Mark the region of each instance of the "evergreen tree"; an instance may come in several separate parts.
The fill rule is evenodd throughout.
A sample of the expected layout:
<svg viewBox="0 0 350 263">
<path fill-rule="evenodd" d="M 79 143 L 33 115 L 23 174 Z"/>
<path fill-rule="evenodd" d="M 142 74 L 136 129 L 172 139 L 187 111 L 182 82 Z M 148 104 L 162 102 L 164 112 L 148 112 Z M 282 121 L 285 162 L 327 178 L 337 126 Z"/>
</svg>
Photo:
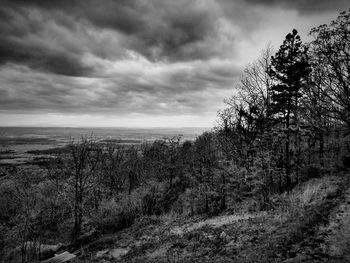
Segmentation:
<svg viewBox="0 0 350 263">
<path fill-rule="evenodd" d="M 285 166 L 287 177 L 287 187 L 291 187 L 290 168 L 290 128 L 292 124 L 298 125 L 298 100 L 302 95 L 303 88 L 305 88 L 308 78 L 311 72 L 311 68 L 308 60 L 307 50 L 303 45 L 296 29 L 287 35 L 276 55 L 271 58 L 271 65 L 268 72 L 273 81 L 273 85 L 271 86 L 272 100 L 271 106 L 272 114 L 283 122 L 287 137 L 285 147 Z M 293 118 L 294 123 L 291 122 Z"/>
</svg>

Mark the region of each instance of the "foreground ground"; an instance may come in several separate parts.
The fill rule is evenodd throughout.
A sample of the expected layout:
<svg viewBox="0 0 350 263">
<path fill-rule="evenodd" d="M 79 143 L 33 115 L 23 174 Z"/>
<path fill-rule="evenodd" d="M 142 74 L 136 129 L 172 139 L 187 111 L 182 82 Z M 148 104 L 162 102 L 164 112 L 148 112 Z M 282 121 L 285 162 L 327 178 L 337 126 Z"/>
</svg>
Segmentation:
<svg viewBox="0 0 350 263">
<path fill-rule="evenodd" d="M 268 211 L 248 213 L 223 214 L 219 216 L 210 218 L 196 217 L 186 217 L 170 214 L 159 217 L 147 217 L 139 219 L 132 227 L 116 233 L 101 236 L 74 251 L 78 256 L 75 262 L 206 262 L 348 262 L 350 258 L 350 192 L 349 181 L 345 175 L 337 177 L 333 176 L 317 179 L 313 179 L 299 186 L 288 194 L 278 195 L 271 198 L 272 208 Z"/>
</svg>

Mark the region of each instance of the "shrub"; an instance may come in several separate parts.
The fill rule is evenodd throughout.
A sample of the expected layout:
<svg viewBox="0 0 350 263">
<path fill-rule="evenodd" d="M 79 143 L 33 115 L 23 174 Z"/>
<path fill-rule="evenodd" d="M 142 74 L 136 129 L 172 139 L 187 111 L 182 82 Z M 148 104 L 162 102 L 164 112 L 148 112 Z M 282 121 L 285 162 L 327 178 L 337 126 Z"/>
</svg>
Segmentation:
<svg viewBox="0 0 350 263">
<path fill-rule="evenodd" d="M 97 229 L 103 233 L 114 232 L 123 229 L 132 225 L 137 217 L 140 213 L 139 208 L 136 203 L 127 197 L 123 197 L 122 199 L 117 202 L 114 199 L 107 201 L 102 202 L 97 215 L 93 218 L 93 223 Z"/>
<path fill-rule="evenodd" d="M 159 215 L 165 212 L 165 202 L 166 200 L 164 199 L 165 195 L 165 190 L 161 187 L 158 185 L 153 185 L 146 194 L 142 197 L 141 204 L 142 214 L 145 215 Z"/>
<path fill-rule="evenodd" d="M 300 207 L 306 207 L 320 202 L 326 199 L 332 199 L 330 198 L 339 195 L 339 186 L 336 181 L 329 177 L 328 178 L 314 179 L 310 180 L 301 187 L 293 192 L 291 196 L 291 202 Z"/>
<path fill-rule="evenodd" d="M 182 191 L 181 185 L 173 184 L 172 188 L 169 189 L 167 185 L 163 183 L 156 183 L 152 182 L 151 186 L 143 195 L 141 201 L 141 210 L 143 215 L 160 215 L 168 212 L 175 206 Z"/>
<path fill-rule="evenodd" d="M 205 188 L 197 187 L 199 188 L 194 188 L 188 189 L 183 193 L 179 197 L 177 201 L 173 206 L 174 212 L 181 213 L 187 215 L 206 214 L 211 216 L 219 214 L 221 211 L 221 205 L 222 197 L 218 191 L 209 190 L 205 190 Z"/>
</svg>

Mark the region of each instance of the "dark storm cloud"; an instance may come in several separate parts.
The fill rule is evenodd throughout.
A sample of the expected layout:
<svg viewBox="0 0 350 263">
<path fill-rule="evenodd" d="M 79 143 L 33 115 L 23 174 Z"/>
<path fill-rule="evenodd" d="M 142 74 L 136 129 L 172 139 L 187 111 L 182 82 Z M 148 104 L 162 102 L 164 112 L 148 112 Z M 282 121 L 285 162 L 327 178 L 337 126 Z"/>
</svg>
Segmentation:
<svg viewBox="0 0 350 263">
<path fill-rule="evenodd" d="M 303 14 L 317 13 L 322 12 L 329 12 L 330 10 L 337 11 L 341 11 L 346 10 L 350 7 L 348 0 L 245 0 L 249 3 L 254 4 L 259 4 L 269 6 L 279 6 L 287 8 L 291 8 L 296 10 Z"/>
<path fill-rule="evenodd" d="M 198 59 L 206 59 L 219 53 L 204 43 L 209 39 L 214 39 L 218 38 L 217 33 L 218 6 L 212 1 L 204 2 L 181 0 L 177 1 L 163 0 L 145 1 L 147 0 L 121 0 L 117 1 L 111 0 L 106 0 L 102 2 L 97 0 L 75 1 L 61 0 L 63 1 L 31 1 L 17 0 L 15 1 L 5 1 L 5 8 L 15 10 L 20 10 L 32 8 L 51 13 L 52 19 L 55 19 L 58 12 L 63 12 L 68 14 L 78 22 L 85 20 L 93 26 L 103 29 L 108 29 L 116 31 L 124 35 L 125 39 L 125 48 L 129 48 L 133 49 L 152 60 L 168 60 L 172 61 Z"/>
<path fill-rule="evenodd" d="M 83 1 L 73 0 L 2 0 L 0 11 L 0 27 L 2 34 L 0 38 L 0 63 L 12 62 L 25 64 L 31 67 L 52 72 L 58 74 L 76 76 L 84 76 L 94 73 L 94 68 L 83 62 L 83 53 L 89 53 L 104 58 L 119 58 L 125 55 L 125 49 L 133 50 L 153 61 L 166 61 L 171 62 L 180 61 L 205 60 L 215 57 L 225 57 L 227 53 L 224 47 L 219 46 L 224 42 L 222 38 L 230 38 L 230 44 L 234 45 L 236 36 L 232 33 L 229 37 L 229 32 L 221 32 L 223 19 L 234 26 L 238 26 L 243 31 L 250 31 L 259 27 L 260 16 L 255 10 L 247 11 L 247 4 L 254 5 L 279 6 L 296 9 L 302 12 L 316 12 L 336 9 L 346 4 L 346 0 L 310 0 L 281 1 L 273 0 L 238 0 L 234 1 L 224 0 L 211 1 L 169 0 L 103 0 L 87 0 Z M 48 20 L 82 35 L 91 33 L 83 31 L 89 28 L 94 28 L 98 31 L 107 29 L 118 33 L 119 42 L 107 45 L 109 41 L 99 42 L 97 37 L 91 40 L 89 45 L 79 46 L 79 40 L 75 39 L 75 47 L 62 45 L 59 50 L 43 45 L 39 45 L 34 41 L 27 41 L 26 37 L 30 33 L 39 39 L 46 36 L 39 33 L 50 27 Z M 40 15 L 42 19 L 33 19 L 33 11 Z M 66 39 L 72 37 L 63 34 L 56 37 Z M 233 45 L 231 52 L 236 52 Z"/>
<path fill-rule="evenodd" d="M 62 49 L 60 50 L 41 41 L 42 36 L 40 34 L 44 29 L 47 22 L 45 19 L 41 20 L 33 17 L 37 13 L 32 13 L 27 10 L 20 8 L 16 10 L 12 4 L 8 6 L 4 5 L 0 7 L 0 30 L 2 33 L 0 36 L 0 65 L 4 65 L 8 62 L 24 64 L 35 69 L 41 70 L 63 75 L 72 76 L 85 76 L 90 74 L 93 70 L 93 69 L 83 64 L 80 59 L 79 53 L 74 53 L 69 50 Z"/>
<path fill-rule="evenodd" d="M 89 75 L 92 71 L 92 69 L 86 66 L 82 65 L 78 57 L 74 55 L 70 55 L 67 53 L 60 53 L 56 51 L 50 50 L 45 47 L 33 46 L 23 43 L 18 43 L 0 37 L 0 65 L 10 61 L 10 62 L 21 63 L 25 64 L 33 68 L 58 74 L 70 76 L 85 76 Z"/>
<path fill-rule="evenodd" d="M 206 59 L 214 55 L 212 50 L 205 46 L 198 45 L 204 42 L 209 38 L 216 37 L 215 30 L 217 15 L 214 10 L 207 9 L 205 6 L 201 6 L 195 1 L 185 1 L 181 0 L 177 1 L 164 0 L 150 1 L 106 1 L 104 8 L 99 8 L 95 1 L 90 0 L 89 8 L 85 8 L 82 15 L 90 22 L 99 27 L 106 27 L 124 33 L 129 39 L 129 46 L 138 52 L 152 60 L 163 60 L 165 59 L 173 61 L 199 59 Z"/>
</svg>

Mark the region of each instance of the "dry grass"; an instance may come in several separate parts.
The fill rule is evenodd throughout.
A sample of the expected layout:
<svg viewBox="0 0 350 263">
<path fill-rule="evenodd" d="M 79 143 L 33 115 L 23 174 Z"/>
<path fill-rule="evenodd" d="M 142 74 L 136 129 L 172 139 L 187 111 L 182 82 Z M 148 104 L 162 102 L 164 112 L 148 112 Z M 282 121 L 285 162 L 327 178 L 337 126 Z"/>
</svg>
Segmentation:
<svg viewBox="0 0 350 263">
<path fill-rule="evenodd" d="M 326 177 L 322 178 L 313 179 L 304 184 L 300 187 L 295 189 L 289 196 L 289 200 L 292 206 L 297 206 L 301 208 L 307 207 L 311 205 L 314 205 L 328 198 L 337 195 L 339 188 L 339 178 L 335 177 Z"/>
<path fill-rule="evenodd" d="M 175 227 L 171 229 L 171 233 L 175 234 L 176 235 L 182 235 L 202 228 L 208 226 L 213 228 L 217 228 L 222 227 L 226 225 L 229 225 L 242 220 L 247 220 L 259 217 L 264 216 L 267 214 L 263 212 L 261 213 L 248 214 L 236 215 L 227 215 L 219 216 L 204 220 L 189 224 L 186 224 L 181 226 Z"/>
</svg>

